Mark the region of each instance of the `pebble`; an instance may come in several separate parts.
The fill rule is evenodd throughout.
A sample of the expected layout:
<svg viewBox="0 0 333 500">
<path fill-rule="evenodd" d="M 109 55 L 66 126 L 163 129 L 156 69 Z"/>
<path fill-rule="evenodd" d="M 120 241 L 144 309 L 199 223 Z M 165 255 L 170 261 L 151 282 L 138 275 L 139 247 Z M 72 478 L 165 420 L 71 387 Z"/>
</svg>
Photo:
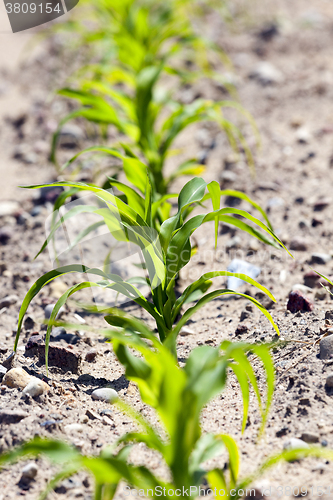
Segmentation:
<svg viewBox="0 0 333 500">
<path fill-rule="evenodd" d="M 238 325 L 235 331 L 235 335 L 242 335 L 248 333 L 249 329 L 248 325 L 242 323 Z"/>
<path fill-rule="evenodd" d="M 52 312 L 55 306 L 55 304 L 50 304 L 45 307 L 44 312 L 45 319 L 50 319 Z M 61 315 L 64 311 L 64 307 L 61 307 L 59 311 L 58 310 L 57 318 L 61 316 Z"/>
<path fill-rule="evenodd" d="M 302 449 L 306 449 L 309 447 L 307 443 L 304 441 L 300 439 L 296 438 L 290 438 L 289 440 L 285 441 L 285 443 L 283 445 L 283 449 L 286 450 Z"/>
<path fill-rule="evenodd" d="M 331 202 L 331 199 L 327 198 L 322 198 L 314 203 L 313 208 L 314 211 L 321 211 L 328 207 Z"/>
<path fill-rule="evenodd" d="M 94 420 L 101 420 L 101 419 L 97 413 L 89 409 L 86 410 L 86 415 L 89 419 Z"/>
<path fill-rule="evenodd" d="M 48 384 L 35 377 L 33 377 L 27 373 L 24 369 L 20 368 L 13 368 L 7 372 L 4 377 L 2 383 L 10 388 L 16 388 L 23 389 L 27 388 L 30 382 L 34 382 L 42 385 L 44 392 L 48 390 L 49 388 Z"/>
<path fill-rule="evenodd" d="M 310 264 L 314 264 L 323 265 L 327 264 L 332 258 L 333 257 L 329 254 L 321 253 L 313 253 L 311 256 Z"/>
<path fill-rule="evenodd" d="M 183 326 L 180 330 L 180 335 L 182 336 L 186 336 L 195 334 L 195 332 L 193 330 L 186 326 Z"/>
<path fill-rule="evenodd" d="M 327 375 L 326 382 L 326 386 L 330 388 L 333 388 L 333 372 L 331 372 L 331 373 Z"/>
<path fill-rule="evenodd" d="M 59 341 L 63 340 L 67 343 L 73 345 L 77 344 L 80 340 L 81 340 L 79 336 L 72 334 L 67 333 L 65 329 L 62 327 L 56 327 L 52 329 L 51 334 L 51 338 L 49 338 L 53 341 Z"/>
<path fill-rule="evenodd" d="M 3 379 L 3 384 L 10 388 L 18 388 L 23 389 L 28 385 L 32 378 L 26 371 L 21 368 L 12 368 L 12 369 L 8 371 L 5 375 Z"/>
<path fill-rule="evenodd" d="M 92 392 L 92 398 L 96 400 L 99 400 L 107 402 L 112 403 L 119 399 L 117 392 L 113 389 L 109 388 L 100 388 L 102 389 L 97 389 Z"/>
<path fill-rule="evenodd" d="M 23 390 L 23 394 L 28 395 L 34 398 L 39 396 L 43 394 L 45 389 L 46 384 L 42 381 L 36 378 L 33 378 L 27 385 Z"/>
<path fill-rule="evenodd" d="M 321 339 L 319 346 L 320 346 L 320 359 L 329 359 L 332 357 L 333 353 L 333 335 L 328 336 Z"/>
<path fill-rule="evenodd" d="M 325 320 L 333 320 L 333 311 L 332 309 L 330 310 L 325 311 Z"/>
<path fill-rule="evenodd" d="M 19 212 L 20 208 L 19 204 L 17 202 L 13 201 L 4 201 L 0 203 L 0 217 L 11 216 L 15 216 L 16 213 Z"/>
<path fill-rule="evenodd" d="M 302 293 L 302 294 L 311 293 L 313 292 L 313 290 L 305 285 L 301 284 L 294 284 L 291 291 L 295 291 L 296 290 Z"/>
<path fill-rule="evenodd" d="M 290 245 L 290 249 L 296 251 L 307 251 L 308 247 L 308 243 L 303 239 L 299 238 L 295 238 L 291 240 Z"/>
<path fill-rule="evenodd" d="M 262 86 L 277 84 L 283 82 L 284 78 L 282 73 L 272 64 L 266 61 L 261 61 L 263 62 L 258 63 L 254 69 L 249 76 L 257 80 Z"/>
<path fill-rule="evenodd" d="M 234 248 L 238 248 L 241 246 L 242 242 L 241 238 L 238 236 L 234 236 L 234 237 L 229 239 L 225 246 L 227 251 Z"/>
<path fill-rule="evenodd" d="M 326 300 L 324 299 L 328 298 L 328 293 L 326 289 L 325 288 L 321 288 L 317 290 L 315 294 L 315 299 L 320 300 Z"/>
<path fill-rule="evenodd" d="M 37 464 L 33 462 L 29 462 L 22 470 L 22 478 L 33 479 L 37 476 L 38 470 Z"/>
<path fill-rule="evenodd" d="M 319 442 L 319 435 L 315 434 L 316 433 L 304 432 L 301 436 L 301 440 L 302 440 L 307 443 L 311 444 Z"/>
<path fill-rule="evenodd" d="M 26 418 L 29 417 L 29 413 L 25 412 L 21 410 L 0 410 L 0 424 L 8 424 L 17 423 Z"/>
<path fill-rule="evenodd" d="M 88 422 L 89 421 L 89 417 L 86 415 L 81 415 L 80 418 L 80 422 L 84 424 Z"/>
<path fill-rule="evenodd" d="M 5 308 L 3 307 L 8 307 L 17 303 L 19 299 L 20 298 L 16 295 L 10 295 L 0 300 L 0 309 Z"/>
<path fill-rule="evenodd" d="M 244 274 L 254 279 L 260 274 L 261 268 L 257 267 L 246 261 L 238 259 L 233 259 L 229 265 L 227 271 L 235 273 L 239 273 Z M 244 281 L 238 278 L 234 277 L 228 277 L 227 281 L 227 285 L 228 289 L 235 290 L 245 283 Z"/>
<path fill-rule="evenodd" d="M 303 296 L 301 292 L 297 290 L 290 292 L 288 301 L 287 306 L 287 310 L 288 310 L 293 313 L 295 313 L 299 311 L 306 312 L 312 311 L 313 307 L 313 303 L 307 298 Z"/>
<path fill-rule="evenodd" d="M 87 362 L 91 362 L 95 361 L 96 357 L 98 353 L 96 349 L 90 349 L 86 354 L 85 359 Z"/>
<path fill-rule="evenodd" d="M 296 138 L 298 142 L 302 144 L 306 144 L 310 142 L 312 137 L 310 131 L 305 127 L 301 127 L 297 130 L 296 134 Z"/>
<path fill-rule="evenodd" d="M 304 285 L 311 288 L 315 288 L 320 277 L 316 272 L 311 270 L 311 271 L 308 272 L 304 274 L 303 278 L 304 282 Z"/>
<path fill-rule="evenodd" d="M 84 431 L 84 427 L 81 424 L 77 423 L 72 423 L 74 424 L 69 424 L 64 427 L 65 431 L 69 433 L 76 432 L 82 433 Z"/>
<path fill-rule="evenodd" d="M 9 240 L 13 237 L 13 231 L 11 227 L 9 226 L 4 226 L 0 228 L 0 243 L 5 245 L 6 244 L 7 244 Z"/>
</svg>

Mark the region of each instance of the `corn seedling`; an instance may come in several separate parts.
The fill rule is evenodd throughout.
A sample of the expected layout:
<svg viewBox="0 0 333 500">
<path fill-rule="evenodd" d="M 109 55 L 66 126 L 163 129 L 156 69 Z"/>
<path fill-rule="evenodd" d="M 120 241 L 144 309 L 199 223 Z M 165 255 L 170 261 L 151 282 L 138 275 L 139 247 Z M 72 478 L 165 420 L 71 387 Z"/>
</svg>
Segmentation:
<svg viewBox="0 0 333 500">
<path fill-rule="evenodd" d="M 237 102 L 229 100 L 217 102 L 198 98 L 189 104 L 182 104 L 172 99 L 169 93 L 156 86 L 166 66 L 153 64 L 144 68 L 134 76 L 128 70 L 116 68 L 110 73 L 108 82 L 86 79 L 78 90 L 66 88 L 58 92 L 62 95 L 76 100 L 83 106 L 69 114 L 60 122 L 59 127 L 53 138 L 51 158 L 57 165 L 56 152 L 58 138 L 62 127 L 67 121 L 80 117 L 97 124 L 101 125 L 105 139 L 107 127 L 113 125 L 124 138 L 121 143 L 127 155 L 136 158 L 140 157 L 147 165 L 151 173 L 155 191 L 162 195 L 166 194 L 172 181 L 181 175 L 199 175 L 205 169 L 199 160 L 191 158 L 180 164 L 168 179 L 164 174 L 165 164 L 172 151 L 172 147 L 176 138 L 188 127 L 197 122 L 214 122 L 225 132 L 230 143 L 234 150 L 243 149 L 251 166 L 253 166 L 252 154 L 240 129 L 224 116 L 224 109 L 233 108 L 248 120 L 256 133 L 256 128 L 252 117 Z M 80 154 L 90 151 L 98 151 L 106 153 L 105 145 L 82 151 Z M 77 154 L 71 161 L 64 165 L 63 170 L 79 156 Z"/>
<path fill-rule="evenodd" d="M 44 499 L 58 483 L 82 469 L 91 473 L 95 480 L 94 500 L 109 500 L 113 499 L 120 482 L 125 480 L 126 488 L 135 488 L 138 494 L 153 498 L 160 496 L 170 499 L 176 496 L 196 498 L 200 487 L 203 492 L 203 481 L 206 477 L 215 499 L 231 497 L 238 499 L 244 495 L 244 490 L 263 473 L 280 461 L 289 461 L 309 456 L 333 459 L 333 452 L 324 448 L 312 447 L 282 452 L 271 457 L 254 473 L 244 478 L 239 477 L 240 455 L 236 441 L 227 434 L 203 434 L 200 424 L 200 415 L 205 405 L 225 388 L 229 372 L 233 372 L 240 384 L 244 405 L 242 430 L 246 426 L 249 398 L 249 389 L 251 385 L 257 397 L 264 425 L 271 402 L 274 385 L 274 368 L 268 346 L 224 343 L 218 348 L 204 346 L 193 350 L 183 368 L 177 367 L 171 354 L 141 322 L 127 321 L 124 325 L 125 335 L 115 331 L 109 332 L 116 354 L 125 368 L 127 378 L 137 384 L 143 402 L 154 408 L 164 429 L 166 439 L 161 437 L 161 432 L 125 403 L 119 400 L 118 406 L 136 422 L 140 430 L 125 434 L 112 447 L 104 449 L 98 457 L 84 456 L 67 444 L 57 441 L 45 440 L 38 438 L 0 457 L 0 466 L 24 458 L 43 455 L 63 468 L 50 483 L 39 499 Z M 135 443 L 142 443 L 160 455 L 169 472 L 169 481 L 157 476 L 146 465 L 136 466 L 130 463 L 129 454 Z M 248 358 L 249 352 L 262 361 L 266 374 L 267 393 L 265 409 L 263 409 L 255 374 Z M 228 469 L 216 467 L 208 472 L 204 466 L 205 461 L 213 458 L 217 461 L 226 452 L 228 457 Z M 144 339 L 149 339 L 154 348 L 149 348 Z M 132 349 L 139 353 L 140 357 L 133 355 Z"/>
<path fill-rule="evenodd" d="M 263 286 L 248 276 L 224 271 L 215 271 L 206 273 L 189 285 L 177 299 L 175 290 L 177 278 L 181 269 L 190 262 L 193 252 L 191 237 L 195 230 L 208 222 L 215 222 L 215 244 L 217 244 L 219 222 L 227 223 L 270 245 L 286 248 L 272 230 L 266 215 L 262 209 L 243 193 L 231 192 L 236 196 L 249 202 L 265 219 L 267 225 L 244 210 L 229 207 L 220 208 L 221 198 L 226 192 L 220 190 L 219 184 L 215 181 L 208 184 L 200 177 L 194 178 L 185 185 L 178 196 L 178 209 L 175 215 L 165 217 L 161 223 L 157 215 L 159 202 L 152 203 L 151 183 L 147 174 L 145 193 L 144 197 L 128 186 L 111 179 L 110 183 L 124 193 L 125 199 L 96 186 L 72 182 L 60 182 L 52 184 L 94 193 L 102 204 L 98 207 L 84 204 L 75 207 L 67 212 L 54 226 L 39 253 L 47 247 L 59 226 L 79 213 L 97 215 L 100 220 L 81 232 L 76 239 L 75 243 L 96 229 L 96 224 L 105 226 L 116 241 L 134 244 L 141 251 L 143 266 L 147 273 L 145 277 L 124 279 L 118 274 L 77 264 L 60 267 L 49 272 L 37 280 L 28 292 L 21 307 L 15 344 L 16 350 L 24 316 L 31 301 L 44 287 L 57 277 L 74 272 L 85 273 L 93 277 L 98 277 L 99 281 L 84 281 L 68 289 L 57 302 L 52 313 L 46 336 L 47 348 L 50 336 L 51 326 L 63 304 L 75 293 L 82 289 L 98 287 L 103 290 L 112 290 L 135 302 L 145 310 L 155 321 L 160 339 L 176 356 L 176 340 L 181 329 L 196 311 L 215 298 L 236 293 L 252 302 L 270 321 L 277 333 L 279 331 L 269 312 L 253 297 L 224 288 L 206 293 L 216 277 L 235 276 L 254 286 L 275 301 L 271 293 Z M 207 213 L 191 216 L 194 206 L 209 200 L 212 202 L 213 210 Z M 119 317 L 115 314 L 105 316 L 108 323 L 117 325 Z M 150 297 L 146 298 L 136 285 L 144 285 L 149 287 Z M 191 302 L 195 303 L 183 313 L 182 308 Z M 42 186 L 29 186 L 36 189 Z"/>
</svg>

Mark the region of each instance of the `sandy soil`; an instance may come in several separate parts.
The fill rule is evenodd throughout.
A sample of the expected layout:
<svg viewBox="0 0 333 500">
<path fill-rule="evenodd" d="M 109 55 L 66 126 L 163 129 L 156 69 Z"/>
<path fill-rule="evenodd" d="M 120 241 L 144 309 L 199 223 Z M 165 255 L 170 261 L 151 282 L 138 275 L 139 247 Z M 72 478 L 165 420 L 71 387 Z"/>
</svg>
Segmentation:
<svg viewBox="0 0 333 500">
<path fill-rule="evenodd" d="M 291 314 L 286 307 L 289 291 L 296 285 L 304 285 L 304 275 L 313 267 L 325 275 L 333 275 L 332 259 L 325 264 L 313 264 L 313 253 L 333 254 L 332 232 L 333 128 L 332 102 L 333 94 L 333 8 L 331 2 L 318 0 L 313 4 L 301 0 L 292 3 L 285 1 L 258 6 L 240 26 L 221 27 L 214 19 L 210 21 L 232 61 L 240 102 L 252 113 L 260 130 L 262 146 L 256 155 L 256 178 L 252 177 L 244 161 L 231 159 L 225 138 L 212 127 L 198 127 L 180 138 L 179 145 L 191 148 L 191 155 L 204 149 L 206 141 L 216 136 L 216 146 L 208 158 L 205 180 L 220 179 L 224 186 L 243 190 L 268 210 L 274 229 L 288 246 L 293 248 L 294 260 L 284 252 L 254 244 L 243 234 L 221 231 L 217 253 L 207 229 L 196 235 L 199 251 L 191 266 L 181 273 L 181 286 L 209 270 L 225 269 L 234 256 L 244 259 L 262 268 L 258 280 L 272 291 L 278 302 L 270 310 L 285 340 L 297 339 L 304 343 L 291 342 L 273 353 L 278 374 L 274 401 L 264 439 L 256 443 L 256 432 L 259 427 L 259 413 L 252 397 L 249 424 L 244 434 L 240 432 L 242 404 L 237 384 L 231 380 L 228 390 L 210 404 L 203 413 L 202 424 L 205 431 L 229 433 L 237 439 L 242 453 L 242 473 L 249 473 L 269 455 L 282 449 L 285 440 L 310 432 L 318 442 L 333 449 L 332 390 L 325 385 L 326 377 L 331 371 L 330 360 L 320 360 L 318 341 L 325 331 L 325 314 L 333 309 L 331 296 L 319 286 L 305 292 L 314 305 L 313 312 Z M 36 207 L 32 192 L 18 189 L 16 185 L 36 183 L 55 178 L 55 170 L 48 160 L 50 138 L 58 119 L 65 114 L 66 106 L 62 101 L 53 99 L 54 82 L 66 77 L 66 69 L 59 67 L 57 50 L 45 44 L 29 62 L 19 62 L 19 55 L 29 36 L 0 33 L 0 176 L 0 201 L 18 201 L 19 211 L 0 219 L 9 236 L 0 249 L 1 288 L 0 299 L 15 293 L 17 301 L 0 313 L 0 350 L 3 362 L 12 349 L 19 307 L 29 286 L 43 273 L 51 269 L 48 253 L 32 260 L 43 241 L 45 220 L 52 206 L 46 202 Z M 101 337 L 87 334 L 71 346 L 64 339 L 58 344 L 82 356 L 79 373 L 50 368 L 50 393 L 39 400 L 25 400 L 18 389 L 4 389 L 0 395 L 0 408 L 25 410 L 30 415 L 17 424 L 4 425 L 0 430 L 0 448 L 7 449 L 35 435 L 66 438 L 87 453 L 98 453 L 101 448 L 132 428 L 130 420 L 111 407 L 111 413 L 103 414 L 111 406 L 91 400 L 91 392 L 97 387 L 110 384 L 136 408 L 141 409 L 142 405 L 135 388 L 126 381 L 112 351 Z M 178 339 L 178 358 L 186 358 L 195 345 L 218 345 L 222 340 L 270 341 L 274 336 L 273 329 L 259 313 L 247 307 L 244 300 L 231 299 L 215 301 L 195 315 L 189 326 L 195 333 Z M 325 488 L 325 499 L 333 496 L 333 465 L 324 461 L 307 460 L 278 466 L 256 484 L 263 487 L 307 487 L 309 498 L 321 497 L 319 487 Z M 23 354 L 32 331 L 40 331 L 46 305 L 54 302 L 64 288 L 59 285 L 46 290 L 34 300 L 29 310 L 34 324 L 27 325 L 23 333 L 17 364 L 36 374 L 46 374 L 45 367 Z M 54 472 L 39 461 L 38 476 L 26 491 L 19 482 L 22 464 L 3 470 L 0 480 L 2 500 L 21 496 L 33 500 Z M 91 499 L 91 481 L 81 474 L 50 495 L 50 499 L 71 498 Z M 275 67 L 273 82 L 265 84 L 253 75 L 261 61 L 267 61 Z M 208 97 L 225 98 L 224 90 L 213 84 L 200 84 L 191 91 Z M 139 448 L 134 457 L 135 461 L 148 463 L 156 472 L 163 471 L 160 459 Z M 273 20 L 279 25 L 277 34 L 267 41 L 260 33 Z M 77 322 L 76 313 L 83 314 L 73 304 L 65 310 L 64 319 Z M 66 430 L 66 425 L 82 422 L 84 432 L 73 435 Z M 99 353 L 93 362 L 85 361 L 85 354 L 93 348 Z M 102 318 L 83 316 L 89 324 L 102 325 Z M 247 326 L 241 336 L 235 333 L 239 323 Z M 223 466 L 226 457 L 221 457 L 213 464 Z M 258 366 L 257 373 L 263 389 L 263 376 Z M 87 411 L 95 412 L 96 418 L 86 418 Z M 144 409 L 145 414 L 154 421 L 151 410 Z M 272 497 L 277 499 L 281 490 L 274 490 Z M 130 311 L 140 316 L 140 311 L 133 306 Z M 252 133 L 249 128 L 247 135 L 251 142 Z M 60 151 L 62 159 L 69 151 Z"/>
</svg>

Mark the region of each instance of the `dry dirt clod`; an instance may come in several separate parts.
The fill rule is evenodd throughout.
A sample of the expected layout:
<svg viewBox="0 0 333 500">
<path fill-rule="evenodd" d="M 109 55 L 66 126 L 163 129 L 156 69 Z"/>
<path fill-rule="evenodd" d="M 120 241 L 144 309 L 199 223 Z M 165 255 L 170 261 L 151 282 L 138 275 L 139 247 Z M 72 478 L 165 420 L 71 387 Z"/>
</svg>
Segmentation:
<svg viewBox="0 0 333 500">
<path fill-rule="evenodd" d="M 307 312 L 312 311 L 313 307 L 313 303 L 307 298 L 303 296 L 301 292 L 297 290 L 290 292 L 288 301 L 287 306 L 287 310 L 292 311 L 290 312 L 295 313 L 299 311 L 303 312 Z"/>
<path fill-rule="evenodd" d="M 333 373 L 331 373 L 327 375 L 326 382 L 326 386 L 330 388 L 333 388 Z"/>
<path fill-rule="evenodd" d="M 27 413 L 21 410 L 1 410 L 0 413 L 0 424 L 13 424 L 17 423 L 26 418 L 30 415 Z"/>
<path fill-rule="evenodd" d="M 85 356 L 85 360 L 88 362 L 91 362 L 95 361 L 96 357 L 97 357 L 98 353 L 96 349 L 92 349 L 88 351 Z"/>
</svg>

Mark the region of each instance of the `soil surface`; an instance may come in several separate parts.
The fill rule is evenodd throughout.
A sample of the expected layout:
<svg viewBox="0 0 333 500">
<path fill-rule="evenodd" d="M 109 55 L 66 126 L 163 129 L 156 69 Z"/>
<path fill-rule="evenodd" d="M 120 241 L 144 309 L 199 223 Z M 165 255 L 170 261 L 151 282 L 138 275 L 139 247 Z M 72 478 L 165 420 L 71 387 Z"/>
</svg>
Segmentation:
<svg viewBox="0 0 333 500">
<path fill-rule="evenodd" d="M 225 49 L 233 64 L 225 76 L 235 83 L 241 104 L 252 114 L 260 132 L 262 145 L 255 155 L 256 175 L 252 176 L 243 158 L 235 158 L 222 134 L 210 126 L 197 126 L 182 136 L 177 144 L 193 154 L 208 151 L 207 147 L 215 138 L 215 148 L 210 150 L 204 179 L 219 179 L 223 187 L 242 190 L 267 210 L 275 231 L 294 255 L 294 260 L 284 251 L 264 246 L 238 231 L 222 228 L 216 252 L 212 233 L 207 229 L 197 232 L 198 253 L 181 274 L 181 288 L 208 270 L 225 270 L 235 257 L 261 268 L 258 280 L 274 294 L 277 303 L 271 303 L 246 286 L 238 288 L 258 297 L 270 311 L 287 343 L 273 352 L 277 378 L 274 400 L 264 437 L 257 442 L 260 419 L 254 396 L 251 401 L 248 426 L 241 435 L 242 404 L 239 387 L 231 377 L 227 390 L 208 405 L 202 416 L 203 431 L 232 434 L 241 449 L 241 474 L 249 474 L 268 456 L 283 449 L 283 444 L 291 438 L 301 438 L 333 448 L 333 389 L 325 382 L 333 369 L 333 345 L 328 345 L 327 358 L 320 354 L 320 340 L 333 324 L 333 303 L 330 295 L 310 273 L 312 268 L 327 276 L 333 275 L 333 195 L 333 109 L 333 5 L 330 1 L 318 0 L 310 4 L 304 0 L 290 2 L 286 0 L 258 5 L 239 23 L 224 26 L 215 19 L 207 19 L 207 25 Z M 54 90 L 69 77 L 66 47 L 56 36 L 51 43 L 42 41 L 35 52 L 21 52 L 30 36 L 0 33 L 0 151 L 0 362 L 5 363 L 13 348 L 19 308 L 28 289 L 40 275 L 53 268 L 47 251 L 33 260 L 45 238 L 44 224 L 52 209 L 51 198 L 36 191 L 22 190 L 17 186 L 56 180 L 57 174 L 49 159 L 50 140 L 59 120 L 68 110 L 68 104 L 54 96 Z M 39 347 L 28 342 L 33 333 L 42 334 L 45 308 L 54 302 L 78 276 L 54 282 L 35 298 L 30 307 L 13 365 L 49 382 L 50 390 L 38 398 L 25 397 L 20 390 L 1 386 L 0 411 L 6 417 L 0 427 L 0 450 L 6 450 L 36 435 L 66 439 L 86 453 L 95 454 L 134 427 L 130 419 L 109 404 L 91 399 L 93 390 L 100 387 L 113 387 L 122 397 L 155 423 L 153 412 L 142 405 L 136 387 L 126 381 L 109 344 L 100 336 L 82 331 L 80 324 L 104 326 L 102 316 L 87 315 L 73 303 L 66 305 L 62 319 L 79 324 L 76 329 L 54 342 L 54 364 L 46 377 L 45 367 L 37 355 Z M 268 320 L 243 299 L 231 298 L 227 300 L 215 300 L 195 315 L 189 325 L 190 333 L 178 339 L 178 357 L 183 361 L 198 344 L 218 345 L 224 340 L 255 342 L 273 340 L 275 333 Z M 333 497 L 333 464 L 324 460 L 308 460 L 280 465 L 269 471 L 256 483 L 274 498 L 297 495 L 298 487 L 308 491 L 307 498 Z M 28 484 L 21 480 L 23 463 L 4 468 L 0 478 L 0 500 L 22 497 L 35 500 L 55 471 L 39 459 L 37 477 Z M 92 498 L 92 479 L 81 472 L 49 494 L 50 499 Z M 228 97 L 222 85 L 205 82 L 186 90 L 185 100 L 199 94 L 219 99 Z M 140 446 L 133 451 L 133 460 L 164 474 L 161 459 Z M 76 143 L 73 150 L 59 149 L 61 161 L 95 140 L 72 130 Z M 290 290 L 299 290 L 307 299 L 297 298 L 308 311 L 294 312 L 286 310 Z M 253 130 L 245 124 L 246 138 L 254 146 Z M 255 364 L 260 386 L 265 389 L 262 369 Z M 125 309 L 143 318 L 139 309 L 128 303 Z M 226 457 L 222 456 L 208 465 L 223 467 Z M 89 163 L 80 178 L 92 176 Z M 2 18 L 4 31 L 9 28 Z M 239 206 L 249 210 L 245 202 Z M 14 295 L 10 301 L 1 300 Z"/>
</svg>

